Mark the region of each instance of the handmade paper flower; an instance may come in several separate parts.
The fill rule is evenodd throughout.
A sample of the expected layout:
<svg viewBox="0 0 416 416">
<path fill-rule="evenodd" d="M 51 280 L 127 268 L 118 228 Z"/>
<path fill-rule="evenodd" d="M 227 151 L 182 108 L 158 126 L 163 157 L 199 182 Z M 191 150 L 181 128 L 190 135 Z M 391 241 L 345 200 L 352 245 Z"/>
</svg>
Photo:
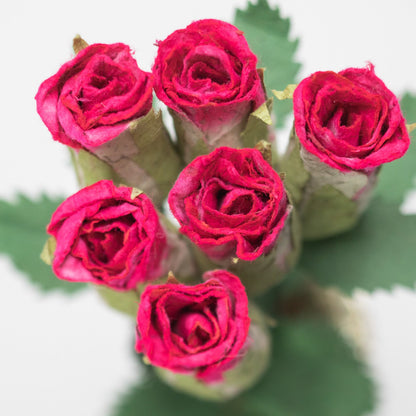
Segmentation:
<svg viewBox="0 0 416 416">
<path fill-rule="evenodd" d="M 138 283 L 152 280 L 166 274 L 165 263 L 167 256 L 167 241 L 166 234 L 159 221 L 158 215 L 152 203 L 146 195 L 125 187 L 115 187 L 111 181 L 101 181 L 81 190 L 64 201 L 53 214 L 47 232 L 56 238 L 56 247 L 52 264 L 54 273 L 61 279 L 107 285 L 115 289 L 126 290 L 135 288 Z"/>
<path fill-rule="evenodd" d="M 147 286 L 142 295 L 137 318 L 137 334 L 136 351 L 146 355 L 151 364 L 180 373 L 193 374 L 199 379 L 208 383 L 222 380 L 223 372 L 233 367 L 243 358 L 250 322 L 248 314 L 248 302 L 244 287 L 236 276 L 224 270 L 207 271 L 203 276 L 204 283 L 189 287 L 171 280 L 166 284 Z"/>
<path fill-rule="evenodd" d="M 373 64 L 365 68 L 350 68 L 338 73 L 330 72 L 317 72 L 302 81 L 296 89 L 293 96 L 295 123 L 295 131 L 303 147 L 329 166 L 342 171 L 359 170 L 372 171 L 375 167 L 403 156 L 409 145 L 409 136 L 406 129 L 405 122 L 396 97 L 375 74 Z"/>
<path fill-rule="evenodd" d="M 262 83 L 256 68 L 257 58 L 250 50 L 242 32 L 229 23 L 212 19 L 207 19 L 194 22 L 185 28 L 174 32 L 163 41 L 158 42 L 158 53 L 153 68 L 156 95 L 173 111 L 179 139 L 185 141 L 188 147 L 194 147 L 197 139 L 202 138 L 204 147 L 210 151 L 217 147 L 225 145 L 234 147 L 238 145 L 241 132 L 244 128 L 249 114 L 266 101 Z M 185 156 L 189 161 L 186 153 L 189 149 L 184 148 Z"/>
<path fill-rule="evenodd" d="M 279 176 L 266 161 L 257 149 L 236 149 L 220 147 L 208 155 L 198 157 L 181 172 L 168 197 L 169 204 L 172 212 L 180 224 L 180 231 L 187 236 L 212 259 L 219 261 L 235 256 L 243 260 L 251 261 L 270 251 L 284 225 L 291 208 L 282 182 Z"/>
<path fill-rule="evenodd" d="M 286 183 L 290 192 L 299 208 L 303 226 L 303 234 L 306 239 L 317 239 L 331 236 L 347 230 L 354 226 L 362 213 L 368 206 L 377 178 L 380 166 L 404 155 L 409 145 L 409 137 L 397 98 L 393 94 L 375 74 L 373 64 L 365 68 L 350 68 L 338 73 L 329 71 L 315 73 L 301 82 L 294 92 L 294 128 L 285 157 L 282 158 L 280 169 L 286 173 Z"/>
<path fill-rule="evenodd" d="M 111 180 L 115 183 L 142 189 L 159 208 L 162 204 L 173 182 L 181 168 L 182 162 L 163 123 L 161 113 L 152 110 L 152 97 L 153 75 L 139 69 L 127 45 L 119 43 L 109 45 L 103 44 L 89 45 L 79 36 L 74 39 L 74 49 L 77 53 L 76 57 L 62 66 L 58 73 L 42 83 L 36 96 L 38 112 L 55 139 L 73 148 L 71 154 L 81 188 L 103 179 Z"/>
<path fill-rule="evenodd" d="M 63 65 L 57 73 L 42 83 L 36 96 L 38 113 L 52 134 L 53 138 L 76 149 L 96 147 L 114 138 L 126 129 L 130 121 L 146 114 L 152 106 L 152 75 L 140 70 L 127 45 L 117 43 L 115 44 L 93 44 L 80 51 L 75 58 Z"/>
</svg>

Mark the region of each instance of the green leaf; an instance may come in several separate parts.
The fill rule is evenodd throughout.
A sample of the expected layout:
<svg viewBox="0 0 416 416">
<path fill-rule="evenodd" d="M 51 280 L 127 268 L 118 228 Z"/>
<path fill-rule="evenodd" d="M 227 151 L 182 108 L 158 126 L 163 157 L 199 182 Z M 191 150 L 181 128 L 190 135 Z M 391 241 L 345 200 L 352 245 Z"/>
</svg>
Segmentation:
<svg viewBox="0 0 416 416">
<path fill-rule="evenodd" d="M 16 202 L 12 203 L 0 200 L 0 252 L 7 254 L 19 270 L 23 271 L 30 281 L 43 291 L 47 291 L 56 289 L 68 292 L 73 292 L 85 287 L 85 285 L 67 282 L 57 279 L 52 272 L 50 267 L 43 263 L 40 258 L 40 254 L 44 245 L 47 240 L 46 227 L 50 220 L 52 214 L 62 199 L 51 199 L 43 195 L 36 201 L 30 199 L 23 195 L 18 195 Z"/>
<path fill-rule="evenodd" d="M 241 139 L 243 147 L 254 147 L 261 140 L 265 140 L 268 136 L 268 128 L 272 123 L 270 115 L 272 104 L 273 99 L 269 99 L 264 103 L 260 107 L 250 114 L 245 128 L 241 135 Z"/>
<path fill-rule="evenodd" d="M 313 278 L 318 284 L 336 287 L 350 295 L 356 287 L 371 291 L 378 288 L 391 289 L 393 285 L 399 284 L 413 288 L 416 277 L 414 270 L 415 262 L 416 232 L 416 216 L 405 216 L 400 214 L 398 205 L 384 200 L 380 197 L 376 197 L 360 221 L 357 227 L 342 235 L 322 241 L 305 244 L 301 261 L 301 265 Z"/>
<path fill-rule="evenodd" d="M 246 10 L 236 10 L 234 24 L 240 29 L 245 32 L 245 36 L 251 48 L 258 58 L 260 67 L 265 67 L 265 82 L 268 91 L 268 95 L 272 96 L 271 89 L 280 90 L 284 90 L 287 85 L 295 83 L 297 74 L 300 68 L 300 64 L 294 61 L 294 56 L 299 43 L 298 39 L 292 40 L 289 39 L 290 21 L 281 17 L 280 12 L 278 8 L 271 8 L 266 0 L 258 0 L 257 4 L 249 3 Z M 291 112 L 292 106 L 292 100 L 279 101 L 275 100 L 273 107 L 276 117 L 278 127 L 283 125 L 285 116 Z"/>
<path fill-rule="evenodd" d="M 400 159 L 387 164 L 382 167 L 376 192 L 378 195 L 382 195 L 386 200 L 400 204 L 403 200 L 405 193 L 415 187 L 416 169 L 416 131 L 414 130 L 411 135 L 412 137 L 412 142 L 405 156 Z M 406 93 L 401 100 L 401 107 L 408 124 L 416 122 L 416 96 Z"/>
<path fill-rule="evenodd" d="M 112 416 L 134 416 L 138 414 L 196 416 L 269 416 L 361 416 L 373 407 L 373 385 L 365 373 L 363 365 L 355 359 L 353 353 L 336 331 L 322 322 L 291 321 L 282 323 L 273 332 L 273 361 L 265 376 L 257 386 L 233 400 L 224 404 L 219 404 L 201 401 L 174 391 L 153 377 L 148 377 L 146 383 L 136 385 L 122 398 Z"/>
<path fill-rule="evenodd" d="M 283 416 L 361 416 L 372 409 L 374 401 L 373 385 L 365 373 L 364 365 L 355 358 L 350 348 L 333 328 L 321 321 L 306 321 L 297 320 L 281 323 L 273 332 L 273 362 L 266 376 L 245 398 L 245 409 L 259 415 L 270 416 L 275 416 L 274 408 L 284 409 Z"/>
</svg>

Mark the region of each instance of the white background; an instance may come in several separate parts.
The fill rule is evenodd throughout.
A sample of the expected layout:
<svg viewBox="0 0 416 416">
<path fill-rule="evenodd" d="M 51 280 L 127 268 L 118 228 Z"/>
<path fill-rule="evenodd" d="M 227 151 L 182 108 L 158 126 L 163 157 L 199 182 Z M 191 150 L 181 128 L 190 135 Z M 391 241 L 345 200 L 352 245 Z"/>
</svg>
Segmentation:
<svg viewBox="0 0 416 416">
<path fill-rule="evenodd" d="M 34 96 L 40 83 L 58 70 L 59 66 L 71 57 L 72 37 L 79 32 L 89 43 L 125 42 L 133 48 L 139 65 L 149 71 L 156 52 L 155 40 L 164 38 L 174 30 L 185 26 L 193 20 L 211 17 L 231 21 L 235 7 L 245 7 L 246 1 L 141 1 L 75 0 L 62 2 L 50 0 L 21 1 L 2 3 L 0 10 L 1 81 L 0 98 L 1 144 L 0 163 L 0 197 L 12 200 L 17 190 L 35 196 L 44 191 L 51 195 L 69 195 L 76 191 L 76 183 L 63 145 L 53 142 L 36 113 Z M 107 416 L 111 406 L 122 392 L 137 380 L 137 367 L 131 353 L 133 348 L 133 322 L 104 306 L 94 292 L 88 291 L 70 297 L 56 293 L 45 295 L 27 283 L 26 278 L 14 269 L 7 256 L 0 258 L 0 414 L 7 416 L 33 415 L 52 416 Z M 297 57 L 303 64 L 301 77 L 317 70 L 339 70 L 352 66 L 364 66 L 368 60 L 375 64 L 377 73 L 397 95 L 408 89 L 416 93 L 415 23 L 416 3 L 412 0 L 381 1 L 282 0 L 271 2 L 280 5 L 283 15 L 292 18 L 292 36 L 300 36 L 301 42 Z M 379 291 L 372 295 L 358 293 L 356 297 L 369 323 L 370 367 L 379 385 L 379 404 L 372 416 L 416 416 L 415 386 L 416 370 L 416 296 L 409 289 L 397 288 L 391 294 Z M 407 205 L 408 210 L 415 212 L 416 202 L 414 197 Z"/>
</svg>

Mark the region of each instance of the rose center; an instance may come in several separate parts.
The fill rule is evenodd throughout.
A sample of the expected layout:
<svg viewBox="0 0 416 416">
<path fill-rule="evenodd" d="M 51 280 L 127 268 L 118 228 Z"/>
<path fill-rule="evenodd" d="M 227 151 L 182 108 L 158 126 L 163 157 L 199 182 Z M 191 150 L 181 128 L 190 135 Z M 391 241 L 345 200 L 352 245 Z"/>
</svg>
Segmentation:
<svg viewBox="0 0 416 416">
<path fill-rule="evenodd" d="M 91 255 L 96 258 L 99 262 L 103 263 L 107 263 L 110 261 L 123 245 L 124 234 L 121 230 L 116 228 L 107 233 L 93 232 L 84 237 L 85 239 L 90 251 Z"/>
<path fill-rule="evenodd" d="M 229 205 L 225 207 L 225 213 L 233 215 L 244 214 L 248 214 L 251 210 L 253 206 L 253 199 L 252 195 L 248 194 L 246 195 L 241 195 L 234 199 L 233 199 Z"/>
<path fill-rule="evenodd" d="M 233 70 L 229 57 L 223 50 L 211 45 L 199 45 L 190 51 L 184 60 L 183 74 L 186 76 L 182 80 L 183 84 L 194 89 L 200 90 L 211 91 L 215 90 L 219 86 L 230 83 L 230 74 Z"/>
<path fill-rule="evenodd" d="M 187 312 L 180 315 L 174 326 L 173 331 L 183 339 L 187 345 L 193 348 L 201 346 L 207 343 L 211 339 L 213 327 L 210 321 L 204 314 L 197 312 Z"/>
<path fill-rule="evenodd" d="M 223 190 L 223 189 L 218 191 L 217 198 L 217 210 L 222 212 L 228 215 L 246 215 L 252 210 L 253 206 L 253 195 L 243 190 L 237 189 L 230 191 Z"/>
<path fill-rule="evenodd" d="M 106 87 L 109 83 L 109 81 L 106 77 L 98 75 L 94 75 L 91 79 L 91 85 L 96 88 L 98 89 L 102 89 Z"/>
<path fill-rule="evenodd" d="M 87 247 L 89 256 L 96 265 L 110 265 L 122 269 L 124 264 L 114 264 L 114 258 L 117 254 L 125 245 L 126 234 L 134 222 L 134 218 L 130 215 L 126 215 L 126 216 L 118 218 L 117 221 L 108 220 L 108 221 L 99 220 L 95 219 L 85 223 L 82 228 L 82 232 L 79 237 L 84 241 Z"/>
<path fill-rule="evenodd" d="M 343 111 L 340 120 L 340 126 L 347 126 L 351 123 L 350 122 L 349 118 L 348 113 Z"/>
<path fill-rule="evenodd" d="M 227 74 L 219 69 L 210 66 L 206 64 L 201 62 L 196 64 L 192 67 L 191 73 L 191 77 L 195 80 L 210 80 L 210 81 L 220 85 L 229 82 L 229 78 Z"/>
</svg>

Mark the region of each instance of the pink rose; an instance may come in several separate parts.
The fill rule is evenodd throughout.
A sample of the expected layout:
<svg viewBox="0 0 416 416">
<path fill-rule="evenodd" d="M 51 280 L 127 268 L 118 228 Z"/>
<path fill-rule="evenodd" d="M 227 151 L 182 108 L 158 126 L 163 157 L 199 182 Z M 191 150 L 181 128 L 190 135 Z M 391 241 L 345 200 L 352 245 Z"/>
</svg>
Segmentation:
<svg viewBox="0 0 416 416">
<path fill-rule="evenodd" d="M 216 139 L 227 130 L 247 119 L 248 115 L 266 100 L 261 80 L 256 70 L 257 58 L 251 51 L 241 31 L 229 23 L 212 19 L 207 19 L 194 22 L 185 28 L 174 32 L 163 41 L 158 42 L 158 53 L 153 68 L 156 94 L 160 100 L 186 120 L 194 124 L 205 134 L 208 141 Z"/>
<path fill-rule="evenodd" d="M 165 232 L 159 221 L 158 215 L 149 198 L 144 194 L 134 195 L 131 188 L 114 186 L 112 182 L 103 180 L 81 190 L 64 201 L 53 214 L 47 232 L 56 238 L 56 247 L 52 265 L 54 273 L 61 279 L 107 285 L 115 289 L 125 290 L 134 289 L 139 282 L 149 281 L 160 277 L 166 272 L 164 264 L 167 254 L 167 242 Z"/>
<path fill-rule="evenodd" d="M 375 74 L 373 64 L 365 68 L 350 68 L 338 73 L 330 72 L 317 72 L 302 81 L 295 90 L 293 99 L 296 133 L 303 147 L 328 165 L 340 171 L 363 170 L 370 172 L 376 167 L 401 157 L 406 151 L 410 143 L 403 116 L 396 97 Z"/>
<path fill-rule="evenodd" d="M 42 83 L 36 96 L 37 110 L 43 121 L 51 132 L 54 139 L 72 147 L 76 149 L 96 147 L 116 137 L 126 129 L 130 121 L 146 114 L 152 106 L 152 75 L 139 69 L 135 60 L 131 55 L 129 46 L 120 43 L 110 45 L 102 44 L 93 44 L 80 51 L 75 58 L 64 64 L 56 74 Z"/>
<path fill-rule="evenodd" d="M 140 353 L 144 353 L 152 364 L 179 373 L 191 373 L 204 382 L 221 381 L 223 372 L 231 368 L 243 357 L 250 323 L 248 312 L 248 302 L 244 287 L 236 276 L 224 270 L 215 270 L 204 273 L 203 277 L 204 283 L 191 286 L 175 283 L 147 286 L 141 297 L 137 318 L 137 335 L 136 350 Z"/>
<path fill-rule="evenodd" d="M 289 204 L 283 184 L 279 176 L 256 149 L 236 149 L 221 147 L 206 155 L 198 157 L 182 171 L 169 194 L 168 201 L 172 212 L 180 224 L 180 231 L 187 236 L 207 254 L 211 259 L 219 261 L 235 256 L 243 260 L 251 261 L 270 251 L 284 225 L 291 208 Z"/>
</svg>

